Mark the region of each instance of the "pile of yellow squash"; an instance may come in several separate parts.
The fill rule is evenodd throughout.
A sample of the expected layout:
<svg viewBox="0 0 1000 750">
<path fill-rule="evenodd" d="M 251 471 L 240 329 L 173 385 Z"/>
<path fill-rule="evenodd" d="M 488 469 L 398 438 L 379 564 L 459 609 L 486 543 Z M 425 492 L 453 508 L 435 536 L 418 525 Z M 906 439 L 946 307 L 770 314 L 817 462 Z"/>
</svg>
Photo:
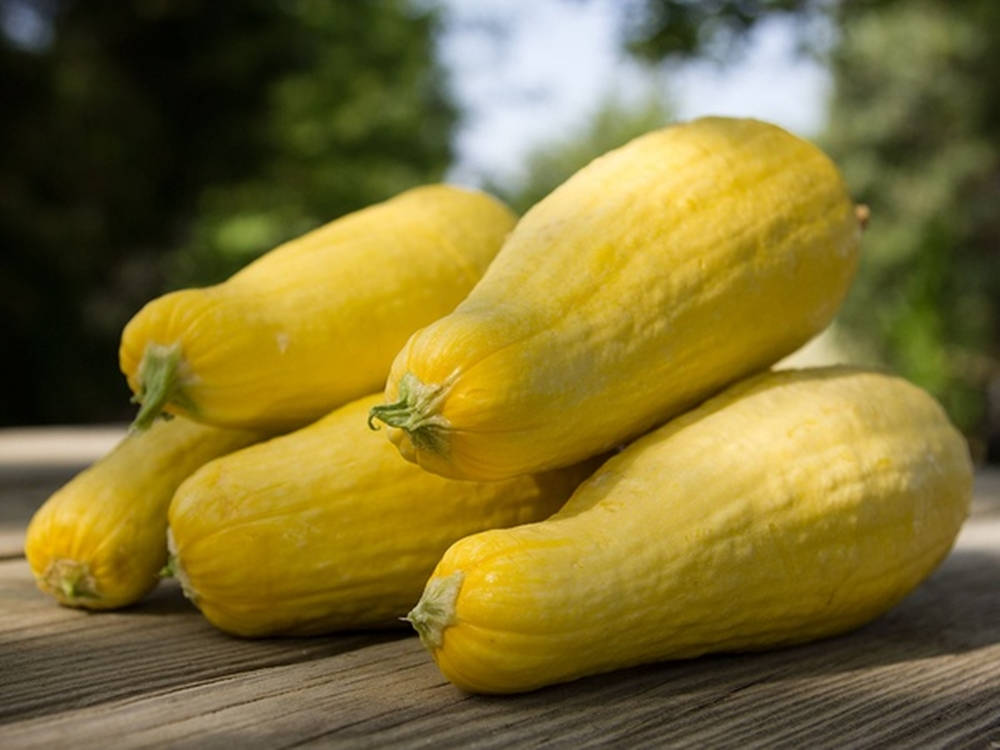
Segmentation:
<svg viewBox="0 0 1000 750">
<path fill-rule="evenodd" d="M 517 220 L 500 202 L 482 193 L 435 184 L 344 217 L 271 251 L 221 285 L 173 292 L 147 304 L 123 331 L 119 362 L 141 409 L 131 432 L 114 451 L 54 494 L 32 519 L 25 549 L 38 585 L 64 605 L 103 609 L 131 605 L 153 586 L 162 567 L 215 626 L 237 635 L 316 634 L 410 621 L 445 676 L 464 690 L 492 693 L 516 692 L 644 662 L 800 642 L 856 628 L 890 608 L 924 579 L 947 554 L 969 509 L 972 471 L 966 443 L 931 396 L 891 374 L 847 367 L 776 371 L 768 369 L 823 329 L 836 314 L 855 272 L 865 211 L 854 206 L 834 165 L 819 149 L 773 125 L 746 119 L 706 118 L 649 133 L 593 161 Z"/>
</svg>

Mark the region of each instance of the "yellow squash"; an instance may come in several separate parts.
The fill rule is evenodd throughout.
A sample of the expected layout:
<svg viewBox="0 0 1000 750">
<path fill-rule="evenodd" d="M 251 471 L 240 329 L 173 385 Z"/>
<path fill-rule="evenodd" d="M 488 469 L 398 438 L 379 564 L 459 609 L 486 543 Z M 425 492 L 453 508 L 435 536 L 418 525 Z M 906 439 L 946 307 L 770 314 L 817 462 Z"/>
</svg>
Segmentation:
<svg viewBox="0 0 1000 750">
<path fill-rule="evenodd" d="M 861 224 L 835 167 L 817 148 L 772 125 L 750 120 L 707 118 L 648 134 L 594 161 L 530 210 L 517 226 L 480 283 L 452 313 L 413 335 L 396 359 L 386 388 L 387 403 L 374 409 L 372 417 L 388 424 L 403 456 L 438 474 L 462 478 L 495 479 L 571 463 L 622 443 L 677 414 L 737 378 L 770 365 L 824 328 L 837 310 L 855 270 Z"/>
<path fill-rule="evenodd" d="M 93 609 L 112 609 L 133 603 L 154 587 L 167 557 L 165 535 L 169 502 L 179 484 L 205 462 L 263 438 L 261 433 L 208 427 L 182 419 L 158 422 L 144 433 L 130 433 L 108 454 L 57 491 L 37 510 L 28 527 L 25 552 L 39 587 L 65 605 Z"/>
<path fill-rule="evenodd" d="M 169 510 L 171 565 L 188 595 L 215 626 L 237 635 L 308 634 L 397 623 L 417 599 L 430 572 L 448 545 L 470 532 L 544 519 L 559 508 L 594 464 L 490 484 L 445 480 L 402 460 L 390 444 L 364 427 L 365 414 L 381 397 L 374 395 L 348 404 L 306 428 L 232 454 L 204 466 L 179 488 Z"/>
<path fill-rule="evenodd" d="M 539 523 L 474 535 L 458 541 L 444 555 L 410 617 L 445 676 L 465 690 L 511 693 L 644 662 L 800 642 L 845 631 L 878 616 L 905 596 L 944 559 L 969 509 L 972 475 L 966 444 L 931 397 L 897 377 L 848 369 L 825 369 L 767 373 L 743 382 L 634 443 L 601 467 L 551 519 Z"/>
<path fill-rule="evenodd" d="M 120 366 L 142 406 L 135 425 L 145 427 L 163 410 L 217 425 L 285 430 L 320 417 L 338 405 L 381 388 L 395 353 L 415 329 L 451 311 L 477 282 L 516 220 L 507 208 L 486 194 L 440 185 L 412 189 L 391 200 L 344 217 L 273 250 L 221 284 L 207 288 L 181 290 L 151 301 L 125 326 L 120 349 Z"/>
</svg>

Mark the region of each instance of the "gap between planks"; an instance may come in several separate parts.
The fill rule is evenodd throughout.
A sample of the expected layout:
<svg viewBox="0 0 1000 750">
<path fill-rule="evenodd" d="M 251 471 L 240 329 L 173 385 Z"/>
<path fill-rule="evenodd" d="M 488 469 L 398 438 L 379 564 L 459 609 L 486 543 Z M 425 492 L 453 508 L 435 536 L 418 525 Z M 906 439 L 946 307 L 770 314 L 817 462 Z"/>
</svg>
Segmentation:
<svg viewBox="0 0 1000 750">
<path fill-rule="evenodd" d="M 304 663 L 257 670 L 159 694 L 142 696 L 0 728 L 0 740 L 6 748 L 43 748 L 70 742 L 81 749 L 109 744 L 132 749 L 171 746 L 273 748 L 311 745 L 357 747 L 463 746 L 499 748 L 554 743 L 563 746 L 616 743 L 679 747 L 796 746 L 822 747 L 873 746 L 919 740 L 921 748 L 950 744 L 972 732 L 984 742 L 1000 725 L 996 710 L 1000 687 L 994 678 L 1000 647 L 995 644 L 961 653 L 881 661 L 847 636 L 820 644 L 755 655 L 719 657 L 659 665 L 593 678 L 523 696 L 501 698 L 469 697 L 446 685 L 411 638 Z"/>
</svg>

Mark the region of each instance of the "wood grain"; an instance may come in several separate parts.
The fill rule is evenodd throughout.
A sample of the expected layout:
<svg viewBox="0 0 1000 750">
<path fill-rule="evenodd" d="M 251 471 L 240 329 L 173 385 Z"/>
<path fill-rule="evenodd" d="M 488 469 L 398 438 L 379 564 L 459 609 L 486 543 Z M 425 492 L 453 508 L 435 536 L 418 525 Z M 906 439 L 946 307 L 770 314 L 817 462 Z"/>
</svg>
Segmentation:
<svg viewBox="0 0 1000 750">
<path fill-rule="evenodd" d="M 975 521 L 952 556 L 926 584 L 888 615 L 853 634 L 805 646 L 759 654 L 721 656 L 649 666 L 507 698 L 468 697 L 444 682 L 415 639 L 386 640 L 365 636 L 250 642 L 215 634 L 168 589 L 136 611 L 94 617 L 57 609 L 45 619 L 42 607 L 32 609 L 40 634 L 0 623 L 0 673 L 6 677 L 1 704 L 10 723 L 0 727 L 2 747 L 98 747 L 225 746 L 236 742 L 245 747 L 527 746 L 790 747 L 981 747 L 1000 737 L 1000 546 L 975 534 Z M 9 602 L 7 577 L 18 575 L 17 564 L 7 562 L 3 598 Z"/>
<path fill-rule="evenodd" d="M 338 639 L 275 639 L 258 642 L 231 638 L 212 628 L 184 598 L 173 581 L 164 584 L 141 604 L 114 612 L 90 612 L 61 607 L 35 588 L 26 561 L 7 561 L 0 564 L 0 620 L 0 721 L 38 716 L 239 673 L 245 670 L 282 664 L 303 662 L 402 636 L 406 632 L 356 634 Z"/>
<path fill-rule="evenodd" d="M 974 512 L 949 560 L 921 587 L 889 614 L 852 634 L 800 647 L 756 654 L 726 655 L 655 665 L 599 676 L 521 696 L 493 698 L 464 695 L 443 680 L 415 638 L 373 633 L 306 639 L 238 640 L 214 631 L 183 599 L 175 586 L 164 586 L 140 605 L 115 613 L 90 614 L 58 607 L 34 587 L 23 559 L 0 560 L 0 748 L 191 747 L 195 748 L 388 747 L 764 747 L 787 748 L 902 747 L 995 749 L 1000 746 L 1000 472 L 980 477 Z"/>
</svg>

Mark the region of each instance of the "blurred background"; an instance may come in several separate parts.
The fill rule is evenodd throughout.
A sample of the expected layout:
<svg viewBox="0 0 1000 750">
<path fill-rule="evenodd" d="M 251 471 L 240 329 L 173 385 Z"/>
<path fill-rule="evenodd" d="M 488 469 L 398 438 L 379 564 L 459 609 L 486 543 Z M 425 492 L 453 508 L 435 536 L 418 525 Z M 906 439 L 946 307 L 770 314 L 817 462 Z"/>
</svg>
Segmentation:
<svg viewBox="0 0 1000 750">
<path fill-rule="evenodd" d="M 820 144 L 840 164 L 856 200 L 872 207 L 860 274 L 839 320 L 798 361 L 855 361 L 889 367 L 933 392 L 968 436 L 977 460 L 1000 461 L 1000 4 L 993 0 L 843 0 L 245 0 L 239 3 L 176 0 L 0 0 L 0 362 L 0 425 L 65 424 L 128 420 L 133 414 L 116 358 L 122 325 L 147 299 L 177 287 L 215 283 L 286 238 L 420 183 L 442 179 L 495 191 L 521 212 L 593 157 L 656 126 L 710 112 L 768 118 Z"/>
</svg>

